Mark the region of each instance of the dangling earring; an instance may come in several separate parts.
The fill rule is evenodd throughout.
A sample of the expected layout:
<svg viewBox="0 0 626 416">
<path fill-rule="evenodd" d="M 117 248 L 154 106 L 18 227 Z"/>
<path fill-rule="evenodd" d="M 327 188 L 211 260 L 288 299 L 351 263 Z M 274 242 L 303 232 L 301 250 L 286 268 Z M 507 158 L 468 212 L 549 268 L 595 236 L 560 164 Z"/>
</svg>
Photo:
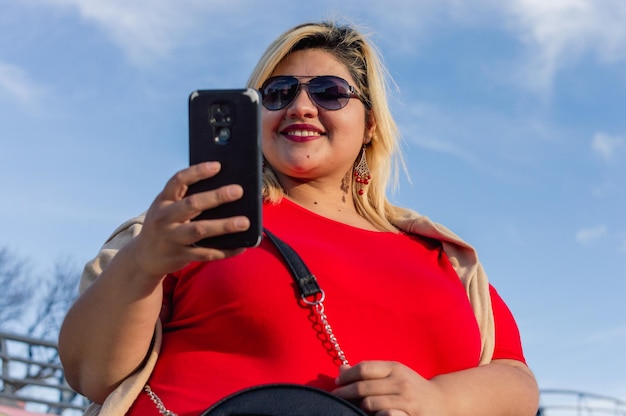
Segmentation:
<svg viewBox="0 0 626 416">
<path fill-rule="evenodd" d="M 361 153 L 360 158 L 354 169 L 355 182 L 359 184 L 358 194 L 362 196 L 365 192 L 364 187 L 368 185 L 371 178 L 371 173 L 369 167 L 367 163 L 366 154 L 366 146 L 364 143 Z"/>
</svg>

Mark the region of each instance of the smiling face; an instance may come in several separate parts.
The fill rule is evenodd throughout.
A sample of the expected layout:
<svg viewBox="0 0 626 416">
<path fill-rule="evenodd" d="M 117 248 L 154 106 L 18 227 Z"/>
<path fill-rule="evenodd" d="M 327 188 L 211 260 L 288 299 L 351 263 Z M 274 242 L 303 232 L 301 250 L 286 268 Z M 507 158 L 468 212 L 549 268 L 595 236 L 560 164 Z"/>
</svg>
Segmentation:
<svg viewBox="0 0 626 416">
<path fill-rule="evenodd" d="M 312 101 L 307 92 L 307 86 L 302 86 L 299 93 L 291 103 L 281 110 L 271 111 L 264 108 L 262 113 L 263 127 L 263 152 L 266 159 L 273 168 L 284 187 L 293 181 L 300 183 L 304 182 L 335 183 L 340 184 L 346 173 L 350 171 L 364 143 L 370 141 L 371 133 L 366 124 L 366 109 L 359 99 L 350 99 L 346 106 L 338 110 L 327 110 L 318 106 Z M 308 49 L 288 54 L 276 67 L 271 76 L 289 75 L 298 77 L 300 82 L 305 83 L 315 76 L 332 75 L 345 79 L 350 85 L 356 85 L 347 68 L 330 53 L 321 49 Z"/>
</svg>

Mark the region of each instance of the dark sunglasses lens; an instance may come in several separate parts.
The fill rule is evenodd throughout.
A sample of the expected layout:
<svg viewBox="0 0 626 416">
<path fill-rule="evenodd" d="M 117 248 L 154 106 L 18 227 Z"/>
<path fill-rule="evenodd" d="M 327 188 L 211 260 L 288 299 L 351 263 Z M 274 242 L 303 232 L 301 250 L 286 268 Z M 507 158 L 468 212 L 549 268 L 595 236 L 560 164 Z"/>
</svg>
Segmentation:
<svg viewBox="0 0 626 416">
<path fill-rule="evenodd" d="M 310 94 L 314 101 L 320 106 L 329 110 L 336 110 L 344 107 L 348 102 L 351 96 L 348 82 L 338 77 L 326 76 L 321 76 L 311 80 L 308 85 Z"/>
<path fill-rule="evenodd" d="M 298 89 L 298 80 L 293 77 L 276 77 L 268 80 L 263 86 L 261 90 L 263 101 L 263 105 L 270 110 L 278 110 L 283 108 L 286 106 L 292 101 L 296 94 Z"/>
</svg>

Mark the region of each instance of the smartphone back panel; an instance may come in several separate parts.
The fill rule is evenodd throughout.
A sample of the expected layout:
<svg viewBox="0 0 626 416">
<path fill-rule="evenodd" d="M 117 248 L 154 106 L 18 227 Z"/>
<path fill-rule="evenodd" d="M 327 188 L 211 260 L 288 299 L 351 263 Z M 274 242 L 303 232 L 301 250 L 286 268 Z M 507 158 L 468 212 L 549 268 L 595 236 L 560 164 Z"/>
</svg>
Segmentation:
<svg viewBox="0 0 626 416">
<path fill-rule="evenodd" d="M 259 92 L 253 89 L 241 89 L 237 90 L 199 90 L 192 93 L 189 98 L 189 143 L 190 165 L 208 161 L 220 161 L 222 170 L 214 177 L 199 182 L 190 186 L 188 193 L 195 193 L 214 189 L 229 184 L 240 184 L 245 191 L 241 199 L 201 213 L 195 220 L 222 218 L 243 215 L 250 219 L 251 226 L 248 231 L 204 239 L 196 243 L 197 245 L 220 248 L 254 247 L 260 243 L 262 232 L 262 164 L 260 116 L 261 112 Z"/>
</svg>

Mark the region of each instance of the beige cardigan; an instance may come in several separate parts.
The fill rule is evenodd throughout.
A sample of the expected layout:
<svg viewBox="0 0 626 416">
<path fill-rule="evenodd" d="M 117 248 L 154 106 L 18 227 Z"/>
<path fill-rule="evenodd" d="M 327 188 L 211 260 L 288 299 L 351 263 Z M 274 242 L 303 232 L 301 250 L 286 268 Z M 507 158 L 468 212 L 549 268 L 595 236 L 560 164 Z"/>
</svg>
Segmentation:
<svg viewBox="0 0 626 416">
<path fill-rule="evenodd" d="M 447 228 L 413 211 L 403 209 L 401 217 L 395 225 L 406 232 L 431 238 L 441 241 L 444 249 L 460 279 L 465 287 L 480 329 L 482 346 L 480 364 L 489 363 L 493 354 L 495 333 L 493 316 L 487 276 L 479 261 L 475 250 Z M 161 343 L 162 332 L 160 322 L 157 322 L 152 348 L 143 367 L 123 381 L 107 398 L 102 405 L 91 404 L 84 415 L 122 416 L 126 413 L 147 382 L 157 360 Z M 80 288 L 81 293 L 96 279 L 118 251 L 140 232 L 143 224 L 144 214 L 122 224 L 105 243 L 97 257 L 87 264 L 81 277 Z"/>
</svg>

